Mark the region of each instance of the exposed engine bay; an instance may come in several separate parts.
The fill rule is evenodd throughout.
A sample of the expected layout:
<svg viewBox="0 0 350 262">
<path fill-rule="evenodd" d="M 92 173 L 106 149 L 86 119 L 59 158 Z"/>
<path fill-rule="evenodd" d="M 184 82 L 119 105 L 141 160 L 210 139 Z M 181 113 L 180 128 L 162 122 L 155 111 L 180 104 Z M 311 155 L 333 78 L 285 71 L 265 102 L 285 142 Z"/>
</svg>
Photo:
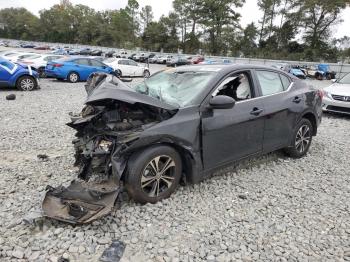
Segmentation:
<svg viewBox="0 0 350 262">
<path fill-rule="evenodd" d="M 129 155 L 124 153 L 131 144 L 138 139 L 142 131 L 160 122 L 172 117 L 176 111 L 167 106 L 159 107 L 159 101 L 149 97 L 150 101 L 143 103 L 141 95 L 125 85 L 115 76 L 99 73 L 94 73 L 87 82 L 86 87 L 88 98 L 85 106 L 79 114 L 71 114 L 71 122 L 66 124 L 77 131 L 73 143 L 75 150 L 75 164 L 79 169 L 76 180 L 72 181 L 68 187 L 60 186 L 56 188 L 49 186 L 42 206 L 45 216 L 72 223 L 88 223 L 111 212 L 120 191 L 121 184 L 120 180 L 125 169 Z"/>
</svg>

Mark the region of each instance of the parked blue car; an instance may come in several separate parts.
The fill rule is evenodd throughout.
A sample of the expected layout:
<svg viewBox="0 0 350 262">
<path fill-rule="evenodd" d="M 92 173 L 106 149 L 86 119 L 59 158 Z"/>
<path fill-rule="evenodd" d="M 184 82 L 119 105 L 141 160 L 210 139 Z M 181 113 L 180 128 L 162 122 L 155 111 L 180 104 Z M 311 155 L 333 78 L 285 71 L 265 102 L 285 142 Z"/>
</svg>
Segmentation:
<svg viewBox="0 0 350 262">
<path fill-rule="evenodd" d="M 3 58 L 0 58 L 0 87 L 15 87 L 23 91 L 31 91 L 39 87 L 39 76 L 37 72 L 31 69 L 31 67 L 27 65 L 17 63 L 13 63 Z"/>
<path fill-rule="evenodd" d="M 50 62 L 48 62 L 46 67 L 45 72 L 48 77 L 53 77 L 59 80 L 67 80 L 72 83 L 75 83 L 79 81 L 85 81 L 88 79 L 89 75 L 95 72 L 102 72 L 112 74 L 114 73 L 114 69 L 99 61 L 94 59 L 83 57 L 68 57 L 70 58 L 65 58 L 57 60 Z"/>
<path fill-rule="evenodd" d="M 232 60 L 226 58 L 218 59 L 214 59 L 208 58 L 210 59 L 206 59 L 203 61 L 198 63 L 201 64 L 231 64 L 233 63 Z"/>
<path fill-rule="evenodd" d="M 289 72 L 291 74 L 299 78 L 300 79 L 306 79 L 306 75 L 304 73 L 300 68 L 292 67 Z"/>
</svg>

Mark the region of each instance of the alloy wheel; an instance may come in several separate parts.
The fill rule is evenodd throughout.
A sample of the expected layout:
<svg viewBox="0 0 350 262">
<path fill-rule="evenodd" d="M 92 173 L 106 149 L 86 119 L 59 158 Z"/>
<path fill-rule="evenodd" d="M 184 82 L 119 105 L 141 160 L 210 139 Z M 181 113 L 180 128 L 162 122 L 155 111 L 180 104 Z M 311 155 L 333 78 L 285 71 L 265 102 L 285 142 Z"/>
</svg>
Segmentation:
<svg viewBox="0 0 350 262">
<path fill-rule="evenodd" d="M 24 78 L 20 83 L 21 89 L 25 91 L 30 91 L 34 89 L 35 85 L 34 81 L 32 79 L 28 78 Z"/>
<path fill-rule="evenodd" d="M 169 189 L 172 185 L 175 178 L 175 161 L 171 157 L 164 155 L 158 156 L 152 159 L 146 166 L 143 171 L 141 178 L 141 187 L 144 193 L 151 197 L 158 197 L 162 193 Z"/>
<path fill-rule="evenodd" d="M 70 78 L 69 76 L 71 82 L 75 83 L 76 82 L 78 81 L 78 75 L 74 73 L 70 74 Z"/>
<path fill-rule="evenodd" d="M 301 153 L 308 149 L 307 148 L 310 143 L 311 139 L 311 134 L 310 129 L 308 125 L 302 125 L 299 129 L 296 136 L 295 143 L 295 148 Z"/>
</svg>

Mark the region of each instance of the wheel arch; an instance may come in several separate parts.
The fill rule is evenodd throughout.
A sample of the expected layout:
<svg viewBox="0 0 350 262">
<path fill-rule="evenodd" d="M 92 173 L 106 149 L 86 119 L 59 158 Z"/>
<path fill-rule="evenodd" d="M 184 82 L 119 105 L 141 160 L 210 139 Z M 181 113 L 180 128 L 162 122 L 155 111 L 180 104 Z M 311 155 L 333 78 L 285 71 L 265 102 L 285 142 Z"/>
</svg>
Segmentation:
<svg viewBox="0 0 350 262">
<path fill-rule="evenodd" d="M 79 72 L 75 71 L 76 70 L 71 70 L 70 72 L 69 70 L 66 76 L 67 81 L 68 80 L 68 76 L 72 73 L 76 73 L 78 76 L 79 80 L 81 80 L 81 76 L 80 76 Z"/>
<path fill-rule="evenodd" d="M 17 75 L 14 82 L 14 86 L 17 87 L 18 83 L 18 82 L 22 77 L 26 76 L 31 78 L 35 81 L 34 82 L 36 82 L 35 79 L 36 78 L 32 75 L 25 73 L 23 74 Z"/>
<path fill-rule="evenodd" d="M 317 132 L 317 122 L 315 114 L 311 112 L 307 112 L 302 115 L 302 118 L 309 120 L 311 122 L 313 129 L 313 136 L 316 136 Z"/>
<path fill-rule="evenodd" d="M 133 154 L 137 154 L 141 153 L 148 148 L 156 146 L 167 146 L 172 148 L 176 150 L 176 152 L 180 155 L 182 163 L 182 172 L 181 179 L 186 183 L 197 183 L 198 178 L 197 173 L 197 165 L 196 158 L 193 152 L 188 148 L 184 146 L 174 142 L 163 141 L 161 142 L 156 142 L 145 145 L 141 147 L 134 148 L 134 149 L 128 152 L 129 157 L 127 158 L 127 162 L 129 161 Z M 125 177 L 125 174 L 123 174 L 123 177 Z"/>
</svg>

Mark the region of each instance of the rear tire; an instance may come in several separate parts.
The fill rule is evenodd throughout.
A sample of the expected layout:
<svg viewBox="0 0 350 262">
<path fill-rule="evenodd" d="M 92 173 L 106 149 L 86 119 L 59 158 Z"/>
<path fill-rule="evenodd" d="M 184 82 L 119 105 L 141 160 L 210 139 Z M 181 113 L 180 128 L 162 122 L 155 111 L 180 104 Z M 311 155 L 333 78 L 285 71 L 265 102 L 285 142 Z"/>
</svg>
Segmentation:
<svg viewBox="0 0 350 262">
<path fill-rule="evenodd" d="M 72 83 L 77 83 L 79 81 L 79 77 L 78 73 L 74 72 L 70 72 L 67 77 L 67 80 Z"/>
<path fill-rule="evenodd" d="M 16 83 L 16 88 L 22 91 L 32 91 L 37 88 L 37 83 L 35 79 L 31 76 L 23 76 L 19 78 Z"/>
<path fill-rule="evenodd" d="M 300 158 L 306 155 L 310 147 L 312 141 L 313 127 L 311 123 L 308 119 L 303 118 L 298 124 L 295 129 L 293 133 L 292 141 L 292 145 L 284 150 L 287 155 L 293 158 Z"/>
<path fill-rule="evenodd" d="M 128 167 L 125 182 L 126 188 L 129 194 L 136 202 L 145 203 L 155 203 L 169 197 L 176 189 L 180 180 L 182 172 L 182 165 L 181 158 L 177 151 L 171 147 L 162 145 L 156 145 L 148 148 L 131 156 L 128 162 Z"/>
</svg>

